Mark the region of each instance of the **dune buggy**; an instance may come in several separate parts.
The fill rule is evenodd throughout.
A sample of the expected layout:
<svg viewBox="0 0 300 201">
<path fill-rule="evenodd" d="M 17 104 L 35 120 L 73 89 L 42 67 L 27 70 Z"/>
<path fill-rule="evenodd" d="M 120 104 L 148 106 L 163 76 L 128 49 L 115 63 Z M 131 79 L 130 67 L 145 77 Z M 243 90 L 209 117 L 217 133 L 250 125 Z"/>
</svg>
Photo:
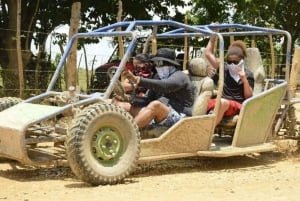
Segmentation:
<svg viewBox="0 0 300 201">
<path fill-rule="evenodd" d="M 291 58 L 291 37 L 287 31 L 239 24 L 227 24 L 194 26 L 167 20 L 158 21 L 142 20 L 115 23 L 87 33 L 78 33 L 71 38 L 46 91 L 41 94 L 22 101 L 15 98 L 1 98 L 0 127 L 0 157 L 14 159 L 25 165 L 34 166 L 61 165 L 68 164 L 78 178 L 93 185 L 118 183 L 122 181 L 134 171 L 137 164 L 158 160 L 199 156 L 224 157 L 277 150 L 279 141 L 288 139 L 298 140 L 299 136 L 293 104 L 299 102 L 295 96 L 295 90 L 290 84 L 290 77 L 295 77 L 291 72 L 298 72 L 290 68 Z M 137 42 L 136 27 L 145 27 L 151 30 L 144 45 L 143 51 L 152 50 L 154 54 L 157 48 L 170 43 L 186 45 L 185 39 L 191 39 L 205 42 L 210 35 L 216 35 L 218 40 L 221 77 L 215 90 L 217 103 L 214 113 L 210 114 L 203 113 L 184 118 L 170 128 L 152 127 L 140 131 L 131 115 L 123 109 L 110 103 L 110 97 L 116 90 L 120 86 L 119 78 Z M 275 36 L 283 41 L 284 59 L 282 59 L 285 75 L 280 77 L 273 67 L 270 74 L 265 72 L 266 68 L 256 48 L 252 47 L 253 58 L 248 61 L 249 68 L 253 64 L 259 68 L 253 68 L 256 79 L 256 95 L 245 101 L 238 117 L 222 124 L 216 126 L 215 123 L 222 93 L 225 45 L 232 36 L 249 41 L 256 38 Z M 130 41 L 123 57 L 120 62 L 105 91 L 88 94 L 79 93 L 76 86 L 71 86 L 65 91 L 55 91 L 55 83 L 62 72 L 65 61 L 75 40 L 83 40 L 89 37 L 115 37 L 121 36 Z M 197 83 L 203 79 L 202 75 L 190 75 L 197 89 Z M 189 51 L 185 51 L 187 59 Z"/>
</svg>

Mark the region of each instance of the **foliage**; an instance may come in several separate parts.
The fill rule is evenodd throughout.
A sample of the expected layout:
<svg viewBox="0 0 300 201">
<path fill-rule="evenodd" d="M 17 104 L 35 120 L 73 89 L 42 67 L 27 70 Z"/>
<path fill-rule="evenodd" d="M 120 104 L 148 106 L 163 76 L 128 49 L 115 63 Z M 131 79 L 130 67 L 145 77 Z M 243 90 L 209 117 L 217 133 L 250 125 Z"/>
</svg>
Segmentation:
<svg viewBox="0 0 300 201">
<path fill-rule="evenodd" d="M 46 39 L 49 34 L 58 26 L 62 24 L 69 24 L 70 18 L 71 5 L 75 0 L 34 0 L 23 0 L 21 7 L 22 11 L 21 16 L 22 21 L 21 26 L 21 45 L 25 70 L 30 66 L 33 71 L 39 69 L 41 64 L 32 65 L 35 61 L 39 62 L 39 59 L 35 60 L 31 48 L 32 41 L 38 50 L 44 53 Z M 16 0 L 0 0 L 0 66 L 7 70 L 2 72 L 2 78 L 5 78 L 3 82 L 3 88 L 13 88 L 18 91 L 18 74 L 14 73 L 17 69 L 17 64 L 15 60 L 15 55 L 16 47 L 15 43 L 16 33 Z M 184 6 L 184 0 L 123 0 L 123 20 L 148 19 L 152 19 L 153 14 L 165 19 L 171 19 L 169 7 L 173 7 L 177 10 L 179 6 Z M 80 31 L 84 32 L 90 30 L 97 28 L 116 22 L 116 17 L 118 6 L 116 6 L 118 0 L 103 0 L 99 1 L 89 0 L 81 1 L 81 26 Z M 65 43 L 67 39 L 66 35 L 58 35 L 58 38 L 53 42 L 60 43 Z M 177 20 L 183 21 L 183 15 L 174 15 Z M 26 80 L 29 84 L 33 82 Z M 95 42 L 95 40 L 91 40 L 90 42 Z"/>
<path fill-rule="evenodd" d="M 300 11 L 300 1 L 296 0 L 295 1 L 287 0 L 276 0 L 272 1 L 268 0 L 223 0 L 219 1 L 209 0 L 192 0 L 193 4 L 193 8 L 189 14 L 192 23 L 199 24 L 209 24 L 213 22 L 228 23 L 232 23 L 249 24 L 259 26 L 276 28 L 286 30 L 290 32 L 292 37 L 292 44 L 298 40 L 298 44 L 299 46 L 300 30 L 300 19 L 299 15 Z"/>
<path fill-rule="evenodd" d="M 192 0 L 193 8 L 189 14 L 189 18 L 192 23 L 201 24 L 209 24 L 213 22 L 248 24 L 256 26 L 275 28 L 288 31 L 291 35 L 292 40 L 291 43 L 295 46 L 300 44 L 300 1 L 298 0 L 290 1 L 292 0 L 276 0 L 272 1 L 268 0 L 223 0 L 219 1 L 209 0 Z M 286 47 L 286 41 L 282 41 L 282 37 L 274 38 L 274 41 L 277 45 L 275 49 L 280 56 L 276 59 L 283 69 L 284 67 L 285 59 L 281 53 L 283 52 L 282 47 Z M 270 53 L 270 47 L 268 39 L 256 37 L 257 46 L 263 53 L 268 54 Z M 225 45 L 229 44 L 228 38 L 225 38 Z M 245 38 L 243 39 L 245 40 L 249 42 L 249 39 Z M 280 68 L 279 73 L 283 70 Z"/>
<path fill-rule="evenodd" d="M 272 1 L 266 0 L 222 0 L 218 1 L 210 0 L 192 0 L 188 1 L 182 0 L 123 0 L 123 20 L 135 20 L 152 19 L 155 14 L 162 19 L 169 19 L 184 22 L 185 13 L 180 13 L 178 10 L 186 4 L 190 6 L 191 10 L 187 13 L 188 23 L 197 24 L 208 24 L 212 22 L 250 24 L 260 26 L 267 26 L 286 30 L 290 32 L 292 37 L 292 42 L 299 45 L 300 41 L 300 19 L 299 15 L 300 11 L 300 0 L 276 0 Z M 52 65 L 46 65 L 48 57 L 42 53 L 42 60 L 36 59 L 36 55 L 33 55 L 31 51 L 32 42 L 41 52 L 45 51 L 45 42 L 48 35 L 58 26 L 64 24 L 69 24 L 71 7 L 72 3 L 79 0 L 22 0 L 21 27 L 22 32 L 21 45 L 25 68 L 34 71 L 38 69 L 50 70 Z M 15 56 L 16 23 L 15 22 L 16 5 L 15 0 L 0 0 L 0 66 L 8 72 L 14 72 L 17 68 Z M 116 22 L 118 7 L 118 0 L 103 0 L 99 1 L 89 0 L 81 1 L 81 23 L 80 32 L 84 32 L 98 28 Z M 10 88 L 18 86 L 17 81 L 13 78 L 19 75 L 16 73 L 6 73 L 2 70 L 3 88 Z M 54 41 L 56 43 L 65 43 L 68 36 L 59 34 Z M 201 41 L 190 41 L 195 46 L 203 46 L 207 41 L 203 40 Z M 266 42 L 262 40 L 257 44 L 263 48 L 267 48 Z M 97 39 L 84 42 L 96 42 Z M 29 85 L 32 81 L 26 80 Z M 174 43 L 174 41 L 169 41 L 169 43 Z M 10 82 L 7 86 L 6 82 Z"/>
</svg>

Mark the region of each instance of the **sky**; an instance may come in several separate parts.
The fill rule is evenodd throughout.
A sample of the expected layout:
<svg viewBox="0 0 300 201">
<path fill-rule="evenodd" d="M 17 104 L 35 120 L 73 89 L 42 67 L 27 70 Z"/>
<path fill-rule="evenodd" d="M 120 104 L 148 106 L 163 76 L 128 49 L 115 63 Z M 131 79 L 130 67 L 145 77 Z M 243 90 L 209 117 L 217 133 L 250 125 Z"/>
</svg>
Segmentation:
<svg viewBox="0 0 300 201">
<path fill-rule="evenodd" d="M 101 40 L 101 42 L 97 44 L 90 44 L 85 46 L 87 54 L 87 61 L 89 69 L 95 68 L 107 62 L 114 49 L 108 40 Z M 48 54 L 51 54 L 52 60 L 54 60 L 57 54 L 61 54 L 60 50 L 58 46 L 58 45 L 51 44 L 51 38 L 51 34 L 50 33 L 46 42 L 46 52 L 47 50 Z M 85 67 L 85 63 L 83 50 L 79 50 L 77 56 L 77 66 L 84 67 Z M 62 25 L 58 27 L 52 32 L 59 33 L 64 33 L 68 34 L 69 30 L 69 26 L 67 25 Z M 175 15 L 174 10 L 175 9 L 170 8 L 171 15 Z M 34 45 L 32 45 L 32 50 L 36 55 L 37 51 L 34 47 Z M 181 9 L 182 13 L 191 8 L 186 7 L 186 8 Z M 155 16 L 154 15 L 153 20 L 160 20 L 159 16 Z M 184 1 L 188 2 L 191 0 L 186 0 Z"/>
<path fill-rule="evenodd" d="M 93 64 L 94 69 L 99 66 L 107 62 L 114 49 L 108 40 L 100 40 L 102 41 L 98 44 L 90 44 L 85 46 L 87 54 L 88 65 L 89 69 L 91 69 Z M 61 54 L 60 50 L 58 45 L 51 44 L 51 39 L 52 35 L 50 34 L 47 39 L 46 44 L 46 50 L 50 55 L 51 53 L 51 59 L 54 60 L 57 54 Z M 83 50 L 79 50 L 77 54 L 77 66 L 84 67 L 85 67 L 85 63 Z M 69 26 L 67 25 L 62 25 L 58 27 L 52 32 L 57 33 L 64 33 L 68 34 L 69 30 Z M 32 50 L 36 55 L 38 50 L 34 48 L 34 45 L 32 45 Z M 93 63 L 94 58 L 96 58 L 94 62 L 94 66 Z"/>
</svg>

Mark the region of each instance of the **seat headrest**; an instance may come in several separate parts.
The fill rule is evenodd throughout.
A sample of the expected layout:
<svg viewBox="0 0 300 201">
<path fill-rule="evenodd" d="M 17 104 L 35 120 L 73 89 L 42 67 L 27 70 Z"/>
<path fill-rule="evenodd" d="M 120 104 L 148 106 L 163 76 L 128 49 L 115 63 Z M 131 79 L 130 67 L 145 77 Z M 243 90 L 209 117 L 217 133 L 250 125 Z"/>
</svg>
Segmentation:
<svg viewBox="0 0 300 201">
<path fill-rule="evenodd" d="M 250 71 L 254 73 L 256 70 L 262 66 L 263 66 L 263 64 L 260 52 L 258 48 L 247 48 L 247 57 L 245 58 L 245 62 L 246 68 L 250 70 Z"/>
<path fill-rule="evenodd" d="M 191 60 L 190 61 L 188 65 L 188 70 L 190 74 L 190 75 L 195 76 L 201 76 L 203 77 L 207 75 L 207 64 L 203 58 L 194 58 Z"/>
</svg>

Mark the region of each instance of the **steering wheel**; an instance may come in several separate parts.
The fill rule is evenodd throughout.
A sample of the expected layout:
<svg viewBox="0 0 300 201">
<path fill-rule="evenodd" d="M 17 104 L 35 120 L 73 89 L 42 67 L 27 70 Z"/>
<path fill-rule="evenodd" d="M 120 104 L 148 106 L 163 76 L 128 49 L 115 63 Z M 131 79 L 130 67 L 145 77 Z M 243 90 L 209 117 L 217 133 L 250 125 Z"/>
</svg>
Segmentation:
<svg viewBox="0 0 300 201">
<path fill-rule="evenodd" d="M 135 96 L 136 94 L 135 89 L 132 82 L 131 81 L 129 82 L 132 86 L 133 90 L 132 89 L 131 93 L 126 93 L 124 89 L 120 80 L 118 80 L 114 83 L 113 96 L 122 101 L 127 102 L 131 102 Z M 111 66 L 107 71 L 107 73 L 110 79 L 110 81 L 117 70 L 119 68 L 116 66 Z"/>
</svg>

